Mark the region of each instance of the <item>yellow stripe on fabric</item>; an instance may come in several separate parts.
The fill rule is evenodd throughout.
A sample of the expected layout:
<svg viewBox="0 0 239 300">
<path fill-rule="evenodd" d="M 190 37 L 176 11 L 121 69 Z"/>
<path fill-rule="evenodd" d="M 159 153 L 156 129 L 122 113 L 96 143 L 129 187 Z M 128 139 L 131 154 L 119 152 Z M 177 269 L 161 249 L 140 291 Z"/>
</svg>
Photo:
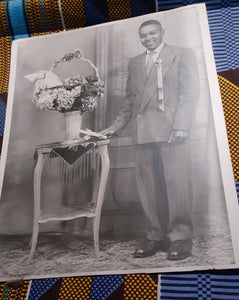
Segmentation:
<svg viewBox="0 0 239 300">
<path fill-rule="evenodd" d="M 66 29 L 73 29 L 85 26 L 86 20 L 85 14 L 84 11 L 84 1 L 82 0 L 61 0 L 62 12 L 64 18 Z"/>
<path fill-rule="evenodd" d="M 11 47 L 11 39 L 9 35 L 6 17 L 6 7 L 5 2 L 0 2 L 0 18 L 1 22 L 0 31 L 0 93 L 4 93 L 8 91 L 8 85 L 10 70 Z"/>
<path fill-rule="evenodd" d="M 7 283 L 6 282 L 2 282 L 1 284 L 0 282 L 0 299 L 4 299 L 5 297 L 7 287 Z"/>
<path fill-rule="evenodd" d="M 29 288 L 30 281 L 24 281 L 24 283 L 23 287 L 16 288 L 10 287 L 8 293 L 6 300 L 25 300 L 27 296 L 28 292 L 28 288 Z"/>
<path fill-rule="evenodd" d="M 63 30 L 62 24 L 61 21 L 59 6 L 58 1 L 54 0 L 43 0 L 45 16 L 48 30 L 50 32 L 58 32 Z"/>
<path fill-rule="evenodd" d="M 1 22 L 0 31 L 0 35 L 5 37 L 9 35 L 10 34 L 8 30 L 8 28 L 6 16 L 7 15 L 6 8 L 6 4 L 7 6 L 6 2 L 0 2 L 0 12 Z"/>
<path fill-rule="evenodd" d="M 74 299 L 88 300 L 90 297 L 90 295 L 92 280 L 90 277 L 75 277 L 71 278 L 67 277 L 69 278 L 63 278 L 59 295 L 58 300 L 76 300 Z"/>
<path fill-rule="evenodd" d="M 0 94 L 8 92 L 8 85 L 10 72 L 10 68 L 11 50 L 11 40 L 9 36 L 3 37 L 1 35 L 0 40 Z"/>
<path fill-rule="evenodd" d="M 126 300 L 139 299 L 144 300 L 142 299 L 149 300 L 157 300 L 157 285 L 150 276 L 151 275 L 143 274 L 132 274 L 130 275 L 125 275 L 124 288 L 124 295 L 123 299 Z"/>
<path fill-rule="evenodd" d="M 131 17 L 131 9 L 130 0 L 107 0 L 108 6 L 109 20 L 111 21 L 120 19 L 129 18 Z"/>
<path fill-rule="evenodd" d="M 39 0 L 27 0 L 26 2 L 26 6 L 27 14 L 30 26 L 31 34 L 34 36 L 43 35 L 47 33 L 44 25 L 44 21 L 42 13 L 41 5 L 41 1 Z"/>
<path fill-rule="evenodd" d="M 239 87 L 232 83 L 228 80 L 219 75 L 218 75 L 223 107 L 226 124 L 228 138 L 231 157 L 234 175 L 235 181 L 239 181 L 239 159 L 238 161 L 239 153 L 239 112 L 238 108 L 239 92 Z"/>
</svg>

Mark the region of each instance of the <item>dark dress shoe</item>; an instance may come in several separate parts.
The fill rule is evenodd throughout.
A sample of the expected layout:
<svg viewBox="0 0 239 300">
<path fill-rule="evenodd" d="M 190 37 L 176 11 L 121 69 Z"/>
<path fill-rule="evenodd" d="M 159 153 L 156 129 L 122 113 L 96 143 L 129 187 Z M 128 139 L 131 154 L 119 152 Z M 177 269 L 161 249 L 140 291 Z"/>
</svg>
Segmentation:
<svg viewBox="0 0 239 300">
<path fill-rule="evenodd" d="M 134 258 L 143 258 L 151 256 L 155 254 L 156 252 L 161 251 L 167 252 L 168 250 L 169 244 L 168 240 L 160 241 L 144 240 L 141 244 L 135 251 L 133 255 Z"/>
<path fill-rule="evenodd" d="M 193 254 L 191 253 L 192 247 L 192 240 L 179 240 L 171 242 L 171 243 L 169 247 L 168 256 L 168 260 L 180 260 L 185 259 L 191 256 Z"/>
</svg>

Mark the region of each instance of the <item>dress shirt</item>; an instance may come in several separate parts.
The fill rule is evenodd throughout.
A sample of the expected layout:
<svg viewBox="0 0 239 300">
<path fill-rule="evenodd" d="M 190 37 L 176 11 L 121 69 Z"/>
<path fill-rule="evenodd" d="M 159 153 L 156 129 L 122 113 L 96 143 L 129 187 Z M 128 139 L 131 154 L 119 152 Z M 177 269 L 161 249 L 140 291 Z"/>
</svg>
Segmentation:
<svg viewBox="0 0 239 300">
<path fill-rule="evenodd" d="M 164 43 L 161 43 L 157 48 L 153 50 L 154 54 L 153 53 L 152 57 L 155 63 L 157 59 L 161 50 L 162 50 Z M 146 52 L 146 57 L 145 64 L 146 66 L 149 56 L 150 52 L 153 52 L 147 49 Z"/>
</svg>

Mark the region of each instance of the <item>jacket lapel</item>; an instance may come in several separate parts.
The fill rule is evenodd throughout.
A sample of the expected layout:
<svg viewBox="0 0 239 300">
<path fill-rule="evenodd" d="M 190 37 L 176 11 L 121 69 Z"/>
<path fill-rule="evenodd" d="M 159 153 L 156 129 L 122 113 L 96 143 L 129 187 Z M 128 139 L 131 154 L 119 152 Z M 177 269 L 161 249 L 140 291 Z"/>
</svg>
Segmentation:
<svg viewBox="0 0 239 300">
<path fill-rule="evenodd" d="M 145 83 L 143 96 L 139 112 L 143 112 L 143 110 L 154 94 L 156 92 L 157 88 L 157 79 L 156 81 L 157 75 L 157 70 L 156 66 L 151 69 L 151 71 L 148 77 Z M 168 46 L 168 45 L 165 44 L 162 49 L 157 59 L 162 59 L 162 73 L 163 79 L 167 72 L 170 65 L 171 57 L 171 52 Z M 146 77 L 145 66 L 144 67 L 144 71 L 145 77 Z"/>
<path fill-rule="evenodd" d="M 147 81 L 147 79 L 145 67 L 146 52 L 144 53 L 138 57 L 138 58 L 135 62 L 135 74 L 134 74 L 136 82 L 136 86 L 138 90 L 141 94 L 143 94 L 145 85 Z"/>
<path fill-rule="evenodd" d="M 171 64 L 172 57 L 172 53 L 170 48 L 166 43 L 159 54 L 158 59 L 162 59 L 162 72 L 163 78 L 167 72 L 169 67 Z"/>
</svg>

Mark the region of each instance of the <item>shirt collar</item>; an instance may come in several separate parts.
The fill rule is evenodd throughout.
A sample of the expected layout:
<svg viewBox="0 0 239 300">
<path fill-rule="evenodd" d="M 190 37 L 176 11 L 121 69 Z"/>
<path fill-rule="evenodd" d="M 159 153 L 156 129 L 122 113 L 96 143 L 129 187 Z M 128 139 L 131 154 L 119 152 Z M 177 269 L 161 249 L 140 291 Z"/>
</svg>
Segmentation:
<svg viewBox="0 0 239 300">
<path fill-rule="evenodd" d="M 156 56 L 158 56 L 164 45 L 163 41 L 157 48 L 152 51 L 154 51 Z M 151 51 L 147 49 L 146 51 L 146 55 L 149 55 Z"/>
</svg>

